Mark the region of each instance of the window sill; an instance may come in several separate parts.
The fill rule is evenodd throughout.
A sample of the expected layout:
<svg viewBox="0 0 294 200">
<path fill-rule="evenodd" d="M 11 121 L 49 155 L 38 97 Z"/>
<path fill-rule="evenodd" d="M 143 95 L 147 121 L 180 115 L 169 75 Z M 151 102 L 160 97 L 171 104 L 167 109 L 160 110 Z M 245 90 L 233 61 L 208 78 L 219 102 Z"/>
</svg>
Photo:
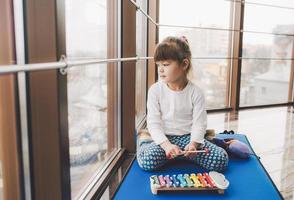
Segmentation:
<svg viewBox="0 0 294 200">
<path fill-rule="evenodd" d="M 128 156 L 126 150 L 124 149 L 120 149 L 110 158 L 109 162 L 105 163 L 105 169 L 100 173 L 102 174 L 97 174 L 97 177 L 93 183 L 88 186 L 84 191 L 82 195 L 76 198 L 79 199 L 100 199 L 100 198 L 105 192 L 105 191 L 113 181 L 111 180 L 115 179 L 115 175 L 116 175 L 118 171 L 120 171 L 124 163 Z"/>
</svg>

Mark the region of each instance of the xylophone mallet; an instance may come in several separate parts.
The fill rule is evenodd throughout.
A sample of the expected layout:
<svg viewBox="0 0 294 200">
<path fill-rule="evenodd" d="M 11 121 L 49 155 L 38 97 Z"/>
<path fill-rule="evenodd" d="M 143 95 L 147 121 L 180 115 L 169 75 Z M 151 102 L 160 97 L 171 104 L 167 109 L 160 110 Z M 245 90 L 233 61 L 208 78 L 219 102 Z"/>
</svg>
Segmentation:
<svg viewBox="0 0 294 200">
<path fill-rule="evenodd" d="M 198 150 L 192 151 L 190 150 L 182 151 L 182 154 L 189 153 L 204 153 L 209 154 L 209 150 L 210 149 L 206 148 L 202 150 Z"/>
<path fill-rule="evenodd" d="M 186 153 L 206 153 L 207 156 L 209 154 L 209 150 L 210 149 L 206 148 L 202 150 L 196 150 L 194 151 L 188 150 L 180 151 L 182 152 L 178 155 L 182 155 Z M 173 154 L 168 154 L 170 153 L 166 154 L 167 158 L 169 158 L 170 159 L 175 157 L 175 155 Z"/>
</svg>

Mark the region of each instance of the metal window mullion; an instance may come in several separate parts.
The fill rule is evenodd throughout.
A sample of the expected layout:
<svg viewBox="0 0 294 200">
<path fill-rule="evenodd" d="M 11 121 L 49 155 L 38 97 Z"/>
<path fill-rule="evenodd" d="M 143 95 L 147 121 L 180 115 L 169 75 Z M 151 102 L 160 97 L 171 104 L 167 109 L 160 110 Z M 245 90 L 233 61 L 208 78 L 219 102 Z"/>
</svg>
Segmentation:
<svg viewBox="0 0 294 200">
<path fill-rule="evenodd" d="M 86 65 L 103 63 L 118 62 L 123 62 L 141 60 L 153 59 L 153 57 L 127 57 L 129 58 L 124 58 L 104 59 L 94 59 L 75 61 L 66 61 L 66 59 L 64 59 L 59 62 L 40 63 L 32 64 L 28 64 L 8 65 L 1 65 L 0 70 L 0 74 L 4 74 L 17 72 L 22 71 L 36 71 L 41 70 L 58 69 L 62 69 L 66 68 L 79 66 L 80 67 L 84 67 L 81 65 Z"/>
<path fill-rule="evenodd" d="M 68 61 L 67 65 L 70 66 L 76 66 L 90 64 L 106 63 L 115 62 L 121 62 L 132 61 L 141 60 L 152 59 L 152 57 L 124 57 L 126 58 L 121 58 L 105 59 L 96 59 L 88 60 L 84 61 L 86 60 L 76 61 Z"/>
<path fill-rule="evenodd" d="M 143 10 L 135 1 L 131 0 L 128 0 L 137 7 L 136 8 L 136 9 L 141 11 L 143 15 L 145 15 L 154 25 L 158 26 L 158 24 L 150 15 L 146 13 L 147 12 Z"/>
<path fill-rule="evenodd" d="M 66 67 L 66 64 L 64 63 L 53 62 L 51 63 L 46 63 L 30 64 L 26 64 L 8 65 L 1 65 L 0 72 L 0 74 L 14 73 L 17 72 L 36 71 L 41 70 L 58 69 L 61 68 Z"/>
<path fill-rule="evenodd" d="M 231 107 L 231 101 L 232 83 L 232 72 L 233 60 L 227 60 L 227 64 L 226 83 L 226 90 L 225 107 L 227 108 Z M 229 17 L 230 23 L 230 27 L 233 27 L 235 22 L 235 3 L 231 3 L 230 8 L 230 19 Z M 231 57 L 233 54 L 233 52 L 234 32 L 229 32 L 229 37 L 228 52 Z"/>
<path fill-rule="evenodd" d="M 241 71 L 242 59 L 232 60 L 231 82 L 230 103 L 230 107 L 235 111 L 239 109 L 240 100 L 240 96 L 241 76 Z M 243 29 L 244 21 L 244 4 L 234 4 L 234 9 L 235 7 L 234 14 L 234 28 L 236 28 Z M 242 56 L 243 36 L 243 32 L 234 32 L 233 37 L 233 57 L 238 57 L 238 58 Z"/>
<path fill-rule="evenodd" d="M 122 105 L 121 100 L 122 95 L 121 94 L 122 89 L 121 76 L 122 76 L 121 67 L 122 67 L 121 62 L 118 62 L 117 67 L 117 90 L 118 94 L 116 95 L 118 96 L 117 101 L 117 106 L 118 104 L 117 111 L 117 126 L 118 126 L 117 130 L 118 138 L 117 136 L 118 147 L 121 148 L 122 148 L 122 130 L 121 123 L 122 117 L 121 113 L 122 109 L 121 110 Z M 122 18 L 121 14 L 122 14 L 121 10 L 122 8 L 121 1 L 119 0 L 117 2 L 117 13 L 118 11 L 117 17 L 118 17 L 117 21 L 118 29 L 119 33 L 123 32 L 122 31 L 122 26 L 121 21 L 122 23 Z M 118 40 L 117 49 L 117 56 L 120 57 L 121 57 L 121 34 L 118 34 L 117 35 L 117 42 Z"/>
<path fill-rule="evenodd" d="M 291 66 L 290 73 L 289 82 L 288 97 L 288 102 L 292 102 L 293 104 L 294 100 L 294 90 L 293 92 L 294 88 L 294 60 L 291 60 L 291 63 L 290 68 Z M 294 39 L 292 42 L 292 57 L 294 57 Z"/>
<path fill-rule="evenodd" d="M 24 185 L 25 199 L 30 200 L 32 195 L 31 194 L 31 179 L 30 154 L 29 148 L 30 143 L 29 140 L 28 123 L 27 98 L 26 73 L 24 72 L 18 72 L 17 74 L 18 86 L 19 101 L 20 119 L 21 140 L 22 154 L 22 161 Z"/>
<path fill-rule="evenodd" d="M 20 121 L 21 143 L 22 165 L 23 177 L 24 199 L 29 200 L 32 198 L 31 189 L 31 178 L 30 155 L 29 147 L 30 143 L 29 142 L 28 122 L 27 99 L 27 95 L 26 76 L 25 72 L 18 72 L 17 75 L 18 92 L 19 102 Z M 17 65 L 24 65 L 25 61 L 24 35 L 24 23 L 23 18 L 24 20 L 23 7 L 23 1 L 19 0 L 13 0 L 14 7 L 14 17 L 15 35 L 16 57 L 16 61 Z"/>
<path fill-rule="evenodd" d="M 72 67 L 84 67 L 84 65 L 99 64 L 103 63 L 118 62 L 136 61 L 141 60 L 146 60 L 153 59 L 153 57 L 128 57 L 130 58 L 126 58 L 104 59 L 92 59 L 88 60 L 72 61 L 66 61 L 66 59 L 64 59 L 59 62 L 41 63 L 29 64 L 7 65 L 1 65 L 0 70 L 0 74 L 2 74 L 13 73 L 18 72 L 37 71 L 55 69 L 64 69 Z M 238 57 L 192 57 L 192 59 L 223 59 L 240 60 L 244 59 L 265 60 L 289 60 L 293 61 L 294 59 L 294 58 L 270 58 Z"/>
</svg>

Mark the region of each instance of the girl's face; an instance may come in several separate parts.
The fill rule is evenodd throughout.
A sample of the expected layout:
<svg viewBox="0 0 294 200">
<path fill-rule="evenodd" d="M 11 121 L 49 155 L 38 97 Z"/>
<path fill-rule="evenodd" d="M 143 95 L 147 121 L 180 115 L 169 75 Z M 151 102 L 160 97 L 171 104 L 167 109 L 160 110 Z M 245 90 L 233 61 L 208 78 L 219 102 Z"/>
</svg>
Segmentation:
<svg viewBox="0 0 294 200">
<path fill-rule="evenodd" d="M 187 63 L 186 58 L 184 61 L 182 65 L 181 65 L 176 61 L 172 60 L 168 59 L 170 60 L 165 60 L 156 62 L 157 67 L 158 71 L 158 75 L 161 80 L 167 83 L 174 83 L 182 79 L 182 78 L 186 78 L 186 74 L 185 71 L 187 67 Z"/>
</svg>

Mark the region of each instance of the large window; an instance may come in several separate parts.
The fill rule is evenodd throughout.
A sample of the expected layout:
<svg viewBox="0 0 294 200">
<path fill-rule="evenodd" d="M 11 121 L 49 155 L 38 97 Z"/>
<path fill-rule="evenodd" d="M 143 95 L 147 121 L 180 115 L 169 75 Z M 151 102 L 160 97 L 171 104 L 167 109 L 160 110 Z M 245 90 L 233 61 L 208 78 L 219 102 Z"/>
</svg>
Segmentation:
<svg viewBox="0 0 294 200">
<path fill-rule="evenodd" d="M 161 26 L 159 30 L 159 41 L 168 36 L 180 36 L 184 35 L 188 38 L 193 57 L 192 62 L 193 67 L 190 79 L 200 87 L 201 87 L 206 96 L 207 109 L 219 108 L 227 107 L 226 97 L 228 93 L 228 86 L 227 82 L 230 66 L 230 60 L 225 58 L 230 57 L 230 43 L 231 33 L 230 31 L 189 28 L 185 28 L 165 26 Z M 159 23 L 165 25 L 173 25 L 219 28 L 231 28 L 231 6 L 232 2 L 228 1 L 203 1 L 185 0 L 181 1 L 177 0 L 161 0 L 160 2 Z"/>
<path fill-rule="evenodd" d="M 240 106 L 249 106 L 269 104 L 282 103 L 288 102 L 288 97 L 290 74 L 292 61 L 293 41 L 293 37 L 289 36 L 268 34 L 248 33 L 244 33 L 243 38 L 243 57 L 248 58 L 242 60 L 242 70 L 240 96 Z M 245 8 L 244 23 L 244 30 L 283 34 L 294 34 L 294 13 L 292 9 L 281 8 L 259 5 L 246 4 Z M 294 7 L 293 1 L 285 1 L 257 1 L 257 3 L 264 3 L 274 5 Z"/>
<path fill-rule="evenodd" d="M 97 64 L 85 65 L 70 69 L 68 75 L 68 109 L 70 152 L 71 178 L 72 197 L 77 197 L 83 189 L 90 183 L 93 178 L 100 170 L 108 159 L 111 153 L 118 147 L 116 130 L 115 132 L 112 126 L 117 126 L 116 119 L 116 110 L 114 107 L 118 104 L 114 100 L 117 96 L 116 80 L 110 80 L 110 77 L 115 77 L 116 70 L 109 69 L 115 69 L 116 64 L 101 63 Z M 69 60 L 76 60 L 96 58 L 104 59 L 117 57 L 117 53 L 110 53 L 114 48 L 109 46 L 110 42 L 116 41 L 112 37 L 108 32 L 113 23 L 109 21 L 108 16 L 116 16 L 116 14 L 108 15 L 111 12 L 117 13 L 117 10 L 110 10 L 108 6 L 115 1 L 97 0 L 90 0 L 85 2 L 81 0 L 74 1 L 66 0 L 66 46 L 67 56 Z M 111 31 L 116 34 L 116 29 Z"/>
<path fill-rule="evenodd" d="M 144 117 L 146 113 L 146 94 L 147 72 L 147 61 L 145 60 L 141 60 L 136 63 L 136 124 L 140 123 Z M 146 16 L 143 15 L 141 11 L 137 11 L 136 16 L 136 52 L 137 56 L 143 57 L 147 56 L 147 20 Z M 139 0 L 135 2 L 145 11 L 147 11 L 147 8 L 148 0 Z"/>
</svg>

